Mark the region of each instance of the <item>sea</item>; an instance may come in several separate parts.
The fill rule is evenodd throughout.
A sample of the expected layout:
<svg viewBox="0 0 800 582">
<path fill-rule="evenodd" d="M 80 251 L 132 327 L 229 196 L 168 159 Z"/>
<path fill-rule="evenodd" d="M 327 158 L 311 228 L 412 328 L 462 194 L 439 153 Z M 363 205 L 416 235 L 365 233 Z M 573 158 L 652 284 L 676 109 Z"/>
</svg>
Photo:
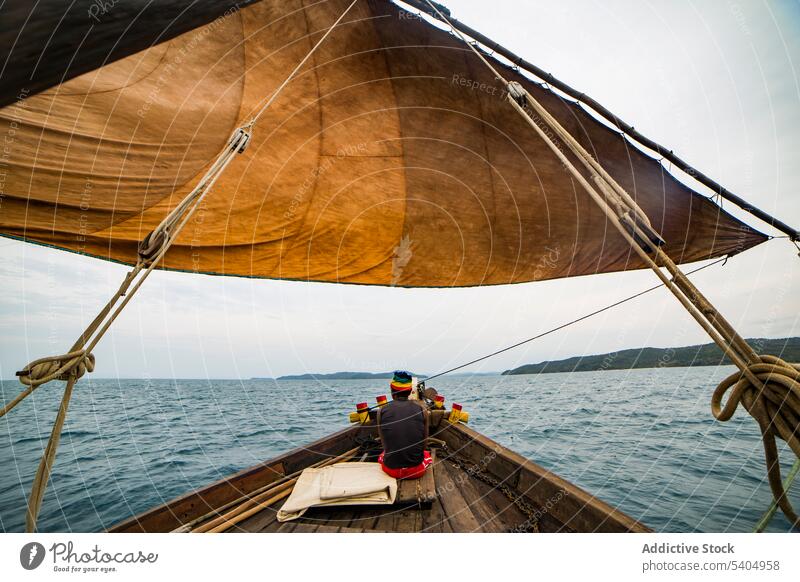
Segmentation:
<svg viewBox="0 0 800 582">
<path fill-rule="evenodd" d="M 718 381 L 735 370 L 731 367 L 692 367 L 506 376 L 446 376 L 428 382 L 451 402 L 459 402 L 470 415 L 469 426 L 563 477 L 660 532 L 750 532 L 771 501 L 758 426 L 742 408 L 729 422 L 717 422 L 710 412 L 710 397 Z M 103 530 L 124 519 L 347 426 L 347 416 L 357 402 L 370 401 L 389 390 L 385 380 L 322 381 L 253 379 L 243 380 L 97 379 L 87 375 L 76 386 L 52 475 L 39 518 L 40 532 L 91 532 Z M 0 421 L 0 531 L 24 531 L 26 499 L 57 410 L 63 384 L 55 383 L 43 386 Z M 7 402 L 22 389 L 17 381 L 2 381 L 2 401 Z M 790 532 L 789 522 L 778 511 L 767 531 Z M 781 442 L 784 476 L 793 461 L 791 451 Z M 800 482 L 790 495 L 795 508 L 800 508 Z"/>
</svg>

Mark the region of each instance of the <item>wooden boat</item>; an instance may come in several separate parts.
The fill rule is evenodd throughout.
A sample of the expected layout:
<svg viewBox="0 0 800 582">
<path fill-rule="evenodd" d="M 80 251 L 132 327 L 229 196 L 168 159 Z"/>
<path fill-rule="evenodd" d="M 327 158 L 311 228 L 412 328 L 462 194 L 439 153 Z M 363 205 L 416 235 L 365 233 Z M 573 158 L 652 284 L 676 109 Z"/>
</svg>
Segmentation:
<svg viewBox="0 0 800 582">
<path fill-rule="evenodd" d="M 402 481 L 395 505 L 324 508 L 311 508 L 300 520 L 278 523 L 277 512 L 284 500 L 260 508 L 254 514 L 226 529 L 231 532 L 319 532 L 323 533 L 390 532 L 544 532 L 649 532 L 647 527 L 575 485 L 462 424 L 446 422 L 440 413 L 432 422 L 439 425 L 433 435 L 447 445 L 437 451 L 436 460 L 423 479 L 416 481 Z M 370 459 L 372 454 L 363 445 L 376 437 L 376 428 L 370 425 L 355 425 L 236 474 L 119 523 L 107 531 L 122 533 L 188 531 L 223 515 L 258 491 L 317 462 L 336 457 L 359 446 L 359 458 Z"/>
<path fill-rule="evenodd" d="M 154 269 L 257 278 L 404 287 L 442 288 L 508 284 L 649 268 L 738 368 L 712 395 L 712 412 L 727 421 L 741 402 L 763 431 L 767 472 L 774 501 L 791 522 L 800 524 L 782 485 L 776 439 L 783 439 L 800 458 L 800 366 L 756 353 L 681 270 L 680 263 L 731 257 L 771 238 L 723 209 L 716 201 L 726 199 L 797 244 L 800 232 L 731 192 L 588 97 L 452 17 L 446 8 L 429 0 L 378 0 L 171 2 L 130 7 L 79 0 L 66 9 L 50 0 L 13 12 L 0 36 L 12 48 L 0 93 L 0 129 L 15 154 L 1 157 L 3 188 L 0 235 L 130 265 L 131 269 L 114 295 L 66 352 L 34 360 L 17 373 L 25 388 L 0 410 L 1 417 L 41 386 L 58 379 L 67 385 L 28 500 L 27 529 L 34 531 L 75 383 L 96 365 L 92 350 Z M 360 449 L 374 429 L 361 424 L 235 475 L 116 526 L 112 531 L 213 530 L 236 511 L 236 530 L 500 531 L 525 526 L 542 531 L 646 531 L 645 527 L 583 491 L 464 426 L 439 418 L 437 435 L 444 443 L 423 500 L 405 492 L 408 508 L 313 510 L 299 522 L 278 526 L 274 513 L 297 471 L 353 450 L 370 459 L 375 447 Z M 661 163 L 662 158 L 694 180 L 685 185 Z"/>
</svg>

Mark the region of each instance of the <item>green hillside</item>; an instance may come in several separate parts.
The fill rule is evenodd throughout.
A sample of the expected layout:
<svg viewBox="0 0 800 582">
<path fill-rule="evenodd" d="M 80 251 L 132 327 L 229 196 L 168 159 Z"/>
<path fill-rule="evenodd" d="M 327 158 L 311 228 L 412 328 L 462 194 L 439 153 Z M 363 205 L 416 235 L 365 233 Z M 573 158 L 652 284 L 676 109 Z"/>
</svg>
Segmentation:
<svg viewBox="0 0 800 582">
<path fill-rule="evenodd" d="M 653 348 L 629 349 L 605 354 L 573 357 L 566 359 L 524 365 L 502 373 L 505 375 L 552 373 L 582 371 L 596 371 L 641 368 L 704 366 L 717 366 L 731 363 L 714 343 L 674 348 Z M 778 339 L 753 338 L 746 341 L 760 354 L 769 354 L 778 356 L 789 362 L 800 362 L 800 337 Z"/>
</svg>

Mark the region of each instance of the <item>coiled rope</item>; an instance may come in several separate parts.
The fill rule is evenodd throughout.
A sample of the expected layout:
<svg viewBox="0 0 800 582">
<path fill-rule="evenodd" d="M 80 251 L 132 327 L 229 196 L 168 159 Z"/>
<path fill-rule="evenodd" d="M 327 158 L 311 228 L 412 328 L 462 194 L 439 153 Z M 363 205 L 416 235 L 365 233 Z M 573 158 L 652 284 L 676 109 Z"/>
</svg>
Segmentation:
<svg viewBox="0 0 800 582">
<path fill-rule="evenodd" d="M 91 352 L 166 253 L 234 157 L 245 150 L 251 137 L 251 131 L 260 117 L 274 101 L 312 55 L 355 5 L 358 0 L 353 0 L 281 84 L 258 110 L 249 122 L 235 131 L 225 147 L 192 190 L 141 242 L 138 250 L 139 258 L 135 266 L 126 276 L 122 285 L 66 354 L 36 359 L 16 374 L 27 388 L 0 410 L 1 418 L 40 386 L 54 380 L 66 381 L 66 386 L 47 446 L 40 461 L 29 498 L 26 516 L 26 531 L 35 532 L 38 516 L 55 457 L 74 385 L 85 373 L 94 371 L 95 359 Z"/>
<path fill-rule="evenodd" d="M 753 529 L 753 533 L 760 533 L 766 530 L 766 529 L 776 512 L 778 507 L 774 500 L 773 501 Z M 800 458 L 795 460 L 795 461 L 783 483 L 784 490 L 788 491 L 800 471 Z"/>
<path fill-rule="evenodd" d="M 759 356 L 701 292 L 697 289 L 663 249 L 665 241 L 650 223 L 646 215 L 631 196 L 618 184 L 577 140 L 518 82 L 509 82 L 442 12 L 434 2 L 426 1 L 431 10 L 486 66 L 506 88 L 506 99 L 522 118 L 540 137 L 572 176 L 587 192 L 609 221 L 645 264 L 652 270 L 740 371 L 720 383 L 712 398 L 712 413 L 721 420 L 731 418 L 740 401 L 758 423 L 762 434 L 768 478 L 774 501 L 795 527 L 800 527 L 800 520 L 789 502 L 781 477 L 776 437 L 784 439 L 800 459 L 800 387 L 797 373 L 798 367 L 773 356 Z M 734 389 L 724 408 L 720 407 L 721 398 L 732 385 Z M 557 136 L 571 153 L 572 158 L 562 151 L 551 136 Z M 583 167 L 584 173 L 578 170 L 576 163 Z"/>
<path fill-rule="evenodd" d="M 757 422 L 761 431 L 769 480 L 775 504 L 796 527 L 800 522 L 788 499 L 786 486 L 781 482 L 780 463 L 776 441 L 776 437 L 783 439 L 799 459 L 795 465 L 800 461 L 800 365 L 790 364 L 775 356 L 764 355 L 759 357 L 759 362 L 748 366 L 748 374 L 737 372 L 724 379 L 713 393 L 711 403 L 712 412 L 717 420 L 726 421 L 733 417 L 740 404 Z M 760 381 L 758 386 L 749 379 L 753 375 Z M 730 391 L 724 405 L 722 399 Z"/>
</svg>

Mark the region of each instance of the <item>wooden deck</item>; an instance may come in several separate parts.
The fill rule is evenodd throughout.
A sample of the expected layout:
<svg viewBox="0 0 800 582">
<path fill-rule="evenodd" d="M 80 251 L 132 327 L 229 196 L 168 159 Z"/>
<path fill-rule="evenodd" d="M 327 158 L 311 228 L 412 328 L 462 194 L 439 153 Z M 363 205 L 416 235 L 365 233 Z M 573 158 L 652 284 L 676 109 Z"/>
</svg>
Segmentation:
<svg viewBox="0 0 800 582">
<path fill-rule="evenodd" d="M 468 474 L 448 461 L 439 459 L 433 465 L 434 478 L 439 496 L 427 508 L 419 505 L 372 507 L 311 508 L 301 519 L 280 524 L 275 517 L 283 501 L 279 502 L 246 520 L 229 531 L 233 532 L 324 533 L 401 532 L 479 532 L 496 533 L 505 532 L 522 524 L 528 519 L 504 494 Z M 545 532 L 568 531 L 559 523 L 545 513 L 539 519 L 539 530 Z"/>
<path fill-rule="evenodd" d="M 328 533 L 399 532 L 506 532 L 524 529 L 542 532 L 648 532 L 647 527 L 574 485 L 464 425 L 437 421 L 435 435 L 446 443 L 446 449 L 439 452 L 431 469 L 432 483 L 401 482 L 405 503 L 388 506 L 364 506 L 309 509 L 301 519 L 279 524 L 275 515 L 286 499 L 273 503 L 230 528 L 228 532 Z M 110 532 L 167 532 L 194 528 L 196 523 L 217 515 L 246 496 L 312 464 L 344 453 L 376 436 L 374 425 L 350 427 L 148 511 L 114 526 Z M 473 475 L 467 468 L 481 469 Z M 524 528 L 534 521 L 537 527 Z M 527 510 L 522 511 L 512 498 Z"/>
</svg>

